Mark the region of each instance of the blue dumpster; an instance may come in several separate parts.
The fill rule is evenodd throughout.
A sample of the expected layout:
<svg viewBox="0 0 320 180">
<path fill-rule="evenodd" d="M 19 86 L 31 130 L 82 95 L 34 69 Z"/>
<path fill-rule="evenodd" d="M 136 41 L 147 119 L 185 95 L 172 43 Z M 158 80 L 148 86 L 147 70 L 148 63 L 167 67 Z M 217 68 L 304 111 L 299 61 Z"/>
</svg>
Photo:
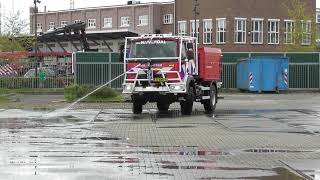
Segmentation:
<svg viewBox="0 0 320 180">
<path fill-rule="evenodd" d="M 289 62 L 288 58 L 280 57 L 251 57 L 251 58 L 238 61 L 237 64 L 237 88 L 241 90 L 247 90 L 253 92 L 267 92 L 280 91 L 284 91 L 289 89 Z"/>
</svg>

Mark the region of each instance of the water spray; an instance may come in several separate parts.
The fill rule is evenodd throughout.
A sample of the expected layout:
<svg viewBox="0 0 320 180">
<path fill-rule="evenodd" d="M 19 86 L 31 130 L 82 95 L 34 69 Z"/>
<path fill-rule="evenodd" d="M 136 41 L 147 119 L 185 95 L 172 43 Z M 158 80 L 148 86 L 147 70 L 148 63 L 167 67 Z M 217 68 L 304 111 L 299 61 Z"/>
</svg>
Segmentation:
<svg viewBox="0 0 320 180">
<path fill-rule="evenodd" d="M 87 94 L 81 98 L 77 100 L 68 106 L 69 107 L 64 108 L 65 110 L 69 110 L 78 103 L 86 98 L 91 95 L 98 91 L 104 87 L 108 85 L 114 81 L 121 77 L 132 70 L 132 69 L 136 68 L 142 64 L 138 64 L 138 65 L 132 68 L 128 71 L 123 73 L 124 74 L 121 74 L 108 82 L 101 86 L 91 92 Z"/>
</svg>

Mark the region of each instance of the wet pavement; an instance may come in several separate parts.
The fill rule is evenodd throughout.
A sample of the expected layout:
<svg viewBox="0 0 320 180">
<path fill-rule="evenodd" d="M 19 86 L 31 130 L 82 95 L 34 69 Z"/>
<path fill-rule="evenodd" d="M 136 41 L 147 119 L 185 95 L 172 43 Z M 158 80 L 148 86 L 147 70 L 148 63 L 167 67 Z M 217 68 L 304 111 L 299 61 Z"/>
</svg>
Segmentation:
<svg viewBox="0 0 320 180">
<path fill-rule="evenodd" d="M 181 116 L 178 104 L 173 104 L 168 114 L 158 114 L 154 104 L 147 104 L 142 115 L 132 115 L 130 103 L 116 104 L 80 104 L 74 109 L 64 114 L 56 113 L 62 117 L 52 116 L 43 116 L 48 111 L 32 111 L 0 109 L 0 179 L 19 180 L 29 179 L 34 180 L 42 179 L 57 180 L 153 179 L 262 179 L 269 180 L 273 179 L 284 180 L 313 179 L 320 175 L 320 94 L 314 94 L 252 95 L 241 94 L 227 95 L 219 103 L 216 113 L 209 115 L 205 114 L 200 104 L 196 104 L 192 116 Z"/>
</svg>

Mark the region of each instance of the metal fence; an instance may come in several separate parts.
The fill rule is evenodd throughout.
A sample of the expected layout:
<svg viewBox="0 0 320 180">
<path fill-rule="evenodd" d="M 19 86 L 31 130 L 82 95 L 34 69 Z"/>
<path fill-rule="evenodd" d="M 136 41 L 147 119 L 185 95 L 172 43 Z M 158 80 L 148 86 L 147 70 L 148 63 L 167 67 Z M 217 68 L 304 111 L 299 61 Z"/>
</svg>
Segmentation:
<svg viewBox="0 0 320 180">
<path fill-rule="evenodd" d="M 290 87 L 292 89 L 320 89 L 320 53 L 259 53 L 255 52 L 253 53 L 224 53 L 223 60 L 223 69 L 222 76 L 223 88 L 228 89 L 232 89 L 236 88 L 237 73 L 236 70 L 237 60 L 255 56 L 280 56 L 289 57 L 290 63 L 289 73 Z M 109 81 L 115 77 L 123 73 L 123 63 L 119 62 L 119 54 L 115 53 L 77 53 L 75 57 L 76 59 L 76 70 L 75 68 L 76 83 L 80 84 L 95 85 L 101 85 Z M 110 87 L 115 88 L 121 88 L 122 86 L 123 78 L 120 78 L 111 84 Z"/>
<path fill-rule="evenodd" d="M 102 85 L 114 78 L 118 76 L 124 72 L 124 66 L 122 62 L 119 62 L 119 53 L 76 53 L 75 57 L 76 61 L 75 72 L 75 83 L 82 85 L 93 85 L 95 86 Z M 119 78 L 111 83 L 109 86 L 113 88 L 122 88 L 123 78 Z"/>
<path fill-rule="evenodd" d="M 37 66 L 37 77 L 35 71 L 36 67 L 36 63 L 29 59 L 23 59 L 21 60 L 12 62 L 4 60 L 0 60 L 0 88 L 10 89 L 31 88 L 63 88 L 66 86 L 74 83 L 74 77 L 72 73 L 72 66 L 71 62 L 53 62 L 52 60 L 48 61 L 41 61 Z"/>
</svg>

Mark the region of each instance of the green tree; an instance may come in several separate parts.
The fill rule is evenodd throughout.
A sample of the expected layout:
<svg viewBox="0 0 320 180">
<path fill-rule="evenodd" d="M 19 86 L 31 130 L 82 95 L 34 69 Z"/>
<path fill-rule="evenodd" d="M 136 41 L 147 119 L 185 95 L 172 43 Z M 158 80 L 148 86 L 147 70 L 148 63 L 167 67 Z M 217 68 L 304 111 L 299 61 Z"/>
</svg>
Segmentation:
<svg viewBox="0 0 320 180">
<path fill-rule="evenodd" d="M 293 31 L 291 34 L 289 30 L 289 33 L 287 35 L 289 39 L 292 37 L 293 42 L 288 44 L 284 44 L 282 48 L 283 48 L 283 50 L 288 52 L 293 51 L 298 51 L 303 52 L 310 51 L 314 51 L 318 49 L 316 42 L 317 26 L 315 20 L 315 9 L 314 11 L 310 11 L 310 7 L 309 8 L 305 1 L 299 0 L 286 0 L 283 4 L 284 9 L 288 14 L 289 19 L 293 20 Z M 316 7 L 311 7 L 311 8 L 315 8 Z M 283 30 L 286 31 L 286 29 Z"/>
<path fill-rule="evenodd" d="M 29 26 L 28 26 L 29 24 L 27 20 L 22 18 L 22 12 L 20 11 L 18 11 L 14 13 L 11 13 L 7 16 L 4 17 L 4 24 L 3 22 L 4 28 L 4 34 L 8 36 L 15 36 L 19 35 L 24 34 L 26 33 Z"/>
</svg>

